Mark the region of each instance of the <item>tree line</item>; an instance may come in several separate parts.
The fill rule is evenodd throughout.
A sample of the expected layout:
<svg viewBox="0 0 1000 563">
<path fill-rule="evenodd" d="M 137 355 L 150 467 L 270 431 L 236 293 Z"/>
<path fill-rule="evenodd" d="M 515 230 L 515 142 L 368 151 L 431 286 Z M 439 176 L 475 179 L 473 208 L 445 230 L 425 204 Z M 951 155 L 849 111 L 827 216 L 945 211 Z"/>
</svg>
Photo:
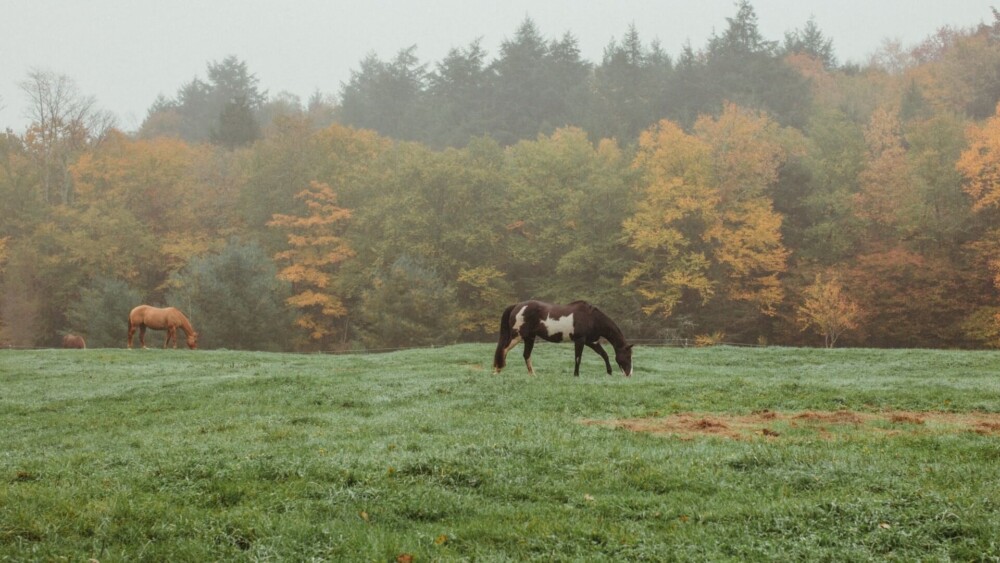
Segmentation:
<svg viewBox="0 0 1000 563">
<path fill-rule="evenodd" d="M 888 43 L 865 64 L 838 64 L 830 42 L 812 22 L 776 42 L 761 37 L 751 4 L 742 2 L 723 33 L 672 60 L 658 44 L 644 45 L 634 28 L 608 46 L 599 65 L 581 60 L 572 35 L 549 41 L 526 19 L 491 62 L 478 43 L 454 50 L 430 72 L 406 48 L 391 62 L 368 56 L 336 98 L 317 94 L 308 102 L 260 91 L 256 77 L 235 56 L 208 66 L 208 78 L 183 85 L 174 99 L 158 98 L 138 132 L 123 133 L 64 77 L 36 71 L 22 84 L 37 111 L 27 132 L 0 134 L 0 341 L 9 345 L 55 345 L 64 332 L 83 333 L 91 346 L 122 346 L 128 309 L 140 301 L 184 309 L 199 331 L 203 347 L 274 350 L 373 349 L 492 339 L 503 306 L 520 299 L 591 300 L 616 319 L 630 338 L 809 345 L 975 347 L 1000 346 L 1000 114 L 1000 19 L 972 29 L 944 29 L 911 49 Z"/>
</svg>

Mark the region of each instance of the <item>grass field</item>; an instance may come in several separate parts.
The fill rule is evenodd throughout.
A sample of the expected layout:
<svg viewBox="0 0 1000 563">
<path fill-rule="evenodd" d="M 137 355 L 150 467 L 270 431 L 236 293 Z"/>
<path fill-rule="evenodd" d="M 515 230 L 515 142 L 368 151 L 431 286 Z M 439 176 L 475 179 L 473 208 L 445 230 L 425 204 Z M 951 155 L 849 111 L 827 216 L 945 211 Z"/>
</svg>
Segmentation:
<svg viewBox="0 0 1000 563">
<path fill-rule="evenodd" d="M 377 355 L 326 356 L 219 351 L 105 350 L 0 351 L 0 561 L 80 561 L 341 560 L 362 561 L 503 560 L 998 560 L 1000 553 L 1000 354 L 994 352 L 756 349 L 722 347 L 702 349 L 638 348 L 635 377 L 605 376 L 601 360 L 588 351 L 579 378 L 573 378 L 572 347 L 540 344 L 533 358 L 538 377 L 528 377 L 516 349 L 503 375 L 490 375 L 491 346 L 462 345 Z"/>
</svg>

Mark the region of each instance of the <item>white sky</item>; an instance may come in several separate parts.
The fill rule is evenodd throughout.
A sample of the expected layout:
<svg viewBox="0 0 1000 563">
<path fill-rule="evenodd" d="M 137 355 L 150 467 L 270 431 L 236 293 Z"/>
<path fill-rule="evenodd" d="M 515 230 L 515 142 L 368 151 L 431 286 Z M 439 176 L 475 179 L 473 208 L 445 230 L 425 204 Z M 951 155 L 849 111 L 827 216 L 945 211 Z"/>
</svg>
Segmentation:
<svg viewBox="0 0 1000 563">
<path fill-rule="evenodd" d="M 271 96 L 285 90 L 306 100 L 314 91 L 336 95 L 364 56 L 373 52 L 384 60 L 415 44 L 417 57 L 431 68 L 454 47 L 464 47 L 479 37 L 491 60 L 498 55 L 500 42 L 511 37 L 526 17 L 531 17 L 547 40 L 571 32 L 579 42 L 583 58 L 599 64 L 604 48 L 612 38 L 620 39 L 633 22 L 646 45 L 656 38 L 672 57 L 687 43 L 700 50 L 713 32 L 722 32 L 736 11 L 736 0 L 89 0 L 0 0 L 0 129 L 24 130 L 26 98 L 18 86 L 31 69 L 49 70 L 73 78 L 82 94 L 94 96 L 100 108 L 113 111 L 123 129 L 136 130 L 159 93 L 172 99 L 181 85 L 197 77 L 206 78 L 206 64 L 233 54 L 245 62 Z M 762 34 L 769 40 L 782 40 L 786 31 L 802 28 L 811 16 L 823 33 L 833 39 L 838 60 L 862 62 L 889 38 L 912 46 L 945 25 L 964 27 L 992 21 L 991 0 L 752 0 Z"/>
</svg>

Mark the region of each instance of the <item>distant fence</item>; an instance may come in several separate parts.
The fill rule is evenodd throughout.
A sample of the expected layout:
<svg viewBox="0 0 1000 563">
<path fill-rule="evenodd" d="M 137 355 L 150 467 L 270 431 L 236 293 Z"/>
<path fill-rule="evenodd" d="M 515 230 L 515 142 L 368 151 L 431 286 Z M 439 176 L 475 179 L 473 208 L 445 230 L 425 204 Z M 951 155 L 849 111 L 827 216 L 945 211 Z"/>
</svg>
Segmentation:
<svg viewBox="0 0 1000 563">
<path fill-rule="evenodd" d="M 732 342 L 713 342 L 709 344 L 701 343 L 692 338 L 676 338 L 674 339 L 640 339 L 628 341 L 629 343 L 647 347 L 695 348 L 700 347 L 725 346 L 755 348 L 768 347 L 762 344 L 755 344 Z M 467 344 L 474 344 L 496 346 L 496 341 L 481 342 L 455 342 L 448 344 L 412 346 L 368 348 L 317 351 L 313 352 L 293 352 L 297 353 L 339 355 L 353 355 L 378 354 L 412 350 L 436 349 L 454 345 Z M 52 346 L 48 347 L 3 345 L 0 350 L 63 350 L 58 346 Z M 95 347 L 87 349 L 99 350 L 104 349 L 123 349 L 118 347 Z M 214 350 L 231 350 L 223 347 Z M 249 352 L 254 350 L 244 350 Z"/>
</svg>

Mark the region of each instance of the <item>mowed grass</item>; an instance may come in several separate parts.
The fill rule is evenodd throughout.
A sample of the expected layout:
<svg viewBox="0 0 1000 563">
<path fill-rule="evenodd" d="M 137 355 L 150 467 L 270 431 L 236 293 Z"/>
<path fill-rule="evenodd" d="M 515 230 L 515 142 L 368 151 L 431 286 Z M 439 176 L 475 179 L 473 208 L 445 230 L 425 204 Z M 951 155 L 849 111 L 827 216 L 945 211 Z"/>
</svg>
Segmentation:
<svg viewBox="0 0 1000 563">
<path fill-rule="evenodd" d="M 635 377 L 606 376 L 598 356 L 587 351 L 579 379 L 572 376 L 572 347 L 537 345 L 533 361 L 539 376 L 528 377 L 516 348 L 503 375 L 490 375 L 491 345 L 463 345 L 378 355 L 337 356 L 170 350 L 0 351 L 0 560 L 139 561 L 282 560 L 432 561 L 581 560 L 979 560 L 1000 558 L 1000 433 L 928 428 L 842 428 L 828 435 L 787 432 L 736 439 L 634 432 L 588 421 L 653 418 L 686 412 L 723 416 L 768 411 L 787 413 L 811 411 L 1000 413 L 1000 354 L 994 352 L 756 349 L 722 347 L 703 349 L 637 348 Z"/>
</svg>

